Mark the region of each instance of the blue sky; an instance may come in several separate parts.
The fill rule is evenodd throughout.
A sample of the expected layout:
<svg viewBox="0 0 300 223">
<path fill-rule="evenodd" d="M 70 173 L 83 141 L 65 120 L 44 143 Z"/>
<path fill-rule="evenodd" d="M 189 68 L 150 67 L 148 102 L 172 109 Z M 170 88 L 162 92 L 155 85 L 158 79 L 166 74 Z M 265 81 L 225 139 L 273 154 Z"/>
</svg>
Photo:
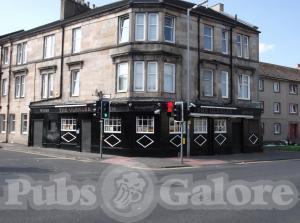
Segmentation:
<svg viewBox="0 0 300 223">
<path fill-rule="evenodd" d="M 300 15 L 299 11 L 300 5 L 300 0 L 294 0 L 279 1 L 269 0 L 251 0 L 247 1 L 241 0 L 210 0 L 209 3 L 210 6 L 220 2 L 225 3 L 225 11 L 231 14 L 237 14 L 239 18 L 247 21 L 259 27 L 262 33 L 260 37 L 261 49 L 260 57 L 262 61 L 278 64 L 286 66 L 295 67 L 300 63 Z M 28 30 L 28 29 L 54 21 L 59 19 L 60 9 L 60 0 L 1 0 L 0 29 L 0 35 L 22 29 Z M 114 0 L 89 0 L 97 6 L 113 2 Z M 191 0 L 193 3 L 198 3 L 203 0 Z"/>
</svg>

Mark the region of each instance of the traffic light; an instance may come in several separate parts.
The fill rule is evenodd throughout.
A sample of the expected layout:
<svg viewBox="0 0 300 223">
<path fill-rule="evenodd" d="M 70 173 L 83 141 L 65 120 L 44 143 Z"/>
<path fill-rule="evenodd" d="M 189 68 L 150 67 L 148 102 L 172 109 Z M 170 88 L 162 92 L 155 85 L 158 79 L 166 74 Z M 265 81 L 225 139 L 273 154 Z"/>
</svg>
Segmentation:
<svg viewBox="0 0 300 223">
<path fill-rule="evenodd" d="M 101 112 L 102 115 L 101 116 L 102 119 L 109 119 L 110 117 L 110 102 L 108 101 L 102 101 Z"/>
<path fill-rule="evenodd" d="M 174 103 L 172 102 L 167 102 L 167 113 L 169 117 L 171 117 L 174 110 Z"/>
<path fill-rule="evenodd" d="M 178 122 L 183 122 L 184 120 L 183 114 L 184 116 L 183 107 L 183 102 L 175 102 L 174 111 L 173 109 L 174 115 L 174 120 Z"/>
<path fill-rule="evenodd" d="M 101 100 L 99 100 L 99 102 L 98 100 L 94 106 L 96 107 L 93 109 L 94 113 L 93 115 L 98 118 L 100 118 L 101 112 Z"/>
</svg>

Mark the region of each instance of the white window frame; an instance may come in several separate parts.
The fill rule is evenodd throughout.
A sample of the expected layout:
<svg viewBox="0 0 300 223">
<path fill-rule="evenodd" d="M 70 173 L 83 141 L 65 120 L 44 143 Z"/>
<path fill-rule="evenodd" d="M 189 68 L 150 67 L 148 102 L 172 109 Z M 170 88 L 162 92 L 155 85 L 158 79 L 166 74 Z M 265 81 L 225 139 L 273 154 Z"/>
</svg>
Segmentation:
<svg viewBox="0 0 300 223">
<path fill-rule="evenodd" d="M 237 34 L 236 45 L 237 43 L 237 51 L 238 49 L 237 55 L 238 57 L 248 59 L 250 58 L 250 52 L 249 43 L 250 37 L 246 35 L 241 34 Z M 237 39 L 239 38 L 240 40 Z"/>
<path fill-rule="evenodd" d="M 290 104 L 289 107 L 289 113 L 295 115 L 293 114 L 298 114 L 298 104 Z"/>
<path fill-rule="evenodd" d="M 26 113 L 22 113 L 21 116 L 21 134 L 23 135 L 27 135 L 28 133 L 28 114 Z M 25 118 L 26 116 L 26 120 Z"/>
<path fill-rule="evenodd" d="M 143 61 L 135 61 L 134 64 L 134 91 L 137 92 L 143 92 L 145 87 L 145 62 Z M 137 66 L 140 65 L 142 69 L 141 72 L 142 73 L 138 72 L 137 71 Z M 141 75 L 141 83 L 137 83 L 138 79 L 139 81 L 138 75 Z M 138 88 L 138 85 L 141 85 L 142 87 L 143 88 Z"/>
<path fill-rule="evenodd" d="M 292 95 L 297 95 L 298 93 L 298 85 L 296 84 L 290 84 L 289 87 L 289 93 Z"/>
<path fill-rule="evenodd" d="M 263 79 L 259 79 L 258 87 L 259 91 L 264 91 L 264 80 Z"/>
<path fill-rule="evenodd" d="M 74 97 L 79 97 L 80 95 L 80 70 L 76 69 L 77 70 L 72 70 L 71 73 L 71 87 L 70 85 L 71 92 L 71 96 Z M 76 76 L 76 81 L 74 78 L 75 74 Z M 75 92 L 76 89 L 78 89 L 78 92 Z"/>
<path fill-rule="evenodd" d="M 176 22 L 175 17 L 167 15 L 164 18 L 164 41 L 167 42 L 171 43 L 175 43 L 176 39 L 176 34 L 175 36 L 176 30 Z M 170 29 L 170 30 L 172 33 L 172 40 L 167 40 L 166 37 L 166 29 Z M 173 26 L 167 26 L 165 20 L 166 22 L 166 18 L 168 18 L 172 20 Z"/>
<path fill-rule="evenodd" d="M 81 52 L 81 42 L 82 36 L 81 27 L 77 27 L 72 30 L 72 52 L 73 54 Z"/>
<path fill-rule="evenodd" d="M 225 119 L 215 119 L 214 122 L 214 132 L 217 134 L 226 134 L 227 132 L 227 120 Z"/>
<path fill-rule="evenodd" d="M 164 92 L 167 93 L 175 93 L 176 91 L 176 64 L 168 63 L 164 63 Z M 174 87 L 170 90 L 171 89 L 166 89 L 166 77 L 168 76 L 172 76 L 172 82 L 173 80 L 172 87 Z M 166 74 L 166 66 L 171 66 L 172 68 L 173 74 Z"/>
<path fill-rule="evenodd" d="M 44 37 L 44 59 L 53 58 L 55 54 L 55 34 L 54 34 Z"/>
<path fill-rule="evenodd" d="M 251 77 L 249 75 L 241 74 L 239 75 L 238 76 L 238 99 L 241 100 L 251 100 Z M 247 88 L 248 97 L 245 97 L 242 92 L 244 92 L 243 90 L 244 87 L 248 87 Z M 247 78 L 247 82 L 248 84 L 249 85 L 245 86 L 245 78 Z M 243 83 L 240 83 L 241 82 Z"/>
<path fill-rule="evenodd" d="M 158 41 L 159 31 L 159 27 L 158 29 L 159 25 L 159 17 L 158 13 L 149 13 L 148 16 L 148 41 Z M 151 26 L 155 26 L 156 28 L 155 30 L 156 34 L 154 39 L 152 39 L 150 38 L 150 34 Z M 150 17 L 152 16 L 156 16 L 156 24 L 151 24 L 150 21 Z"/>
<path fill-rule="evenodd" d="M 229 98 L 229 73 L 226 71 L 221 71 L 221 92 L 222 98 L 226 99 Z M 225 79 L 226 81 L 224 84 L 223 81 L 222 77 L 223 75 L 227 78 Z M 225 95 L 223 95 L 223 87 L 225 87 Z"/>
<path fill-rule="evenodd" d="M 15 114 L 9 114 L 8 119 L 9 117 L 9 133 L 16 133 L 16 118 Z"/>
<path fill-rule="evenodd" d="M 104 133 L 119 134 L 123 133 L 122 132 L 122 122 L 121 118 L 116 117 L 112 117 L 109 119 L 104 119 Z"/>
<path fill-rule="evenodd" d="M 229 34 L 228 30 L 224 29 L 222 31 L 222 40 L 221 40 L 222 42 L 221 47 L 222 45 L 222 53 L 224 54 L 228 54 L 229 52 Z M 225 52 L 223 48 L 224 47 L 224 43 L 225 45 Z M 225 37 L 224 39 L 224 35 L 225 33 Z"/>
<path fill-rule="evenodd" d="M 273 111 L 276 115 L 277 114 L 281 113 L 281 103 L 277 102 L 274 102 L 273 107 Z"/>
<path fill-rule="evenodd" d="M 158 90 L 158 63 L 154 61 L 150 61 L 149 63 L 148 61 L 147 68 L 147 91 L 150 92 L 157 92 Z M 150 81 L 149 78 L 152 74 L 153 77 L 155 74 L 155 89 L 150 89 L 149 86 Z M 155 64 L 156 69 L 155 70 L 156 73 L 154 74 L 155 73 L 150 73 L 150 69 L 149 68 L 151 64 Z"/>
<path fill-rule="evenodd" d="M 42 95 L 42 99 L 54 98 L 54 74 L 50 72 L 48 73 L 42 73 L 41 76 L 42 82 L 41 80 Z M 45 83 L 44 80 L 46 81 Z M 43 78 L 45 77 L 45 79 Z"/>
<path fill-rule="evenodd" d="M 138 41 L 145 41 L 146 39 L 146 17 L 145 13 L 136 13 L 135 28 L 135 40 Z M 142 27 L 143 33 L 143 38 L 138 38 L 138 29 L 139 31 L 138 27 Z M 138 19 L 137 19 L 139 16 L 143 16 L 143 24 L 139 24 L 137 23 Z"/>
<path fill-rule="evenodd" d="M 273 89 L 274 93 L 280 93 L 280 82 L 277 82 L 277 81 L 273 83 Z"/>
<path fill-rule="evenodd" d="M 5 66 L 6 65 L 8 64 L 9 60 L 9 47 L 3 47 L 3 53 L 2 57 L 3 55 L 2 62 Z"/>
<path fill-rule="evenodd" d="M 154 134 L 155 132 L 155 120 L 154 116 L 137 116 L 136 119 L 136 133 L 139 134 Z M 143 124 L 139 125 L 139 123 L 140 122 Z M 145 126 L 144 123 L 144 122 L 146 122 Z"/>
<path fill-rule="evenodd" d="M 8 80 L 9 79 L 5 78 L 3 79 L 2 80 L 2 96 L 7 96 L 8 90 Z"/>
<path fill-rule="evenodd" d="M 242 38 L 243 50 L 243 56 L 245 59 L 249 59 L 250 54 L 249 43 L 249 36 L 244 35 L 242 36 L 243 40 Z"/>
<path fill-rule="evenodd" d="M 170 117 L 169 120 L 169 133 L 170 135 L 181 134 L 181 123 L 176 121 L 175 120 L 173 117 Z M 184 121 L 183 126 L 183 133 L 186 134 L 186 124 Z"/>
<path fill-rule="evenodd" d="M 24 98 L 25 96 L 25 74 L 20 74 L 15 76 L 15 98 Z"/>
<path fill-rule="evenodd" d="M 194 118 L 194 134 L 207 134 L 208 132 L 208 119 L 206 118 Z"/>
<path fill-rule="evenodd" d="M 119 43 L 125 43 L 129 42 L 130 36 L 130 19 L 128 15 L 124 16 L 123 16 L 119 18 Z M 128 20 L 128 27 L 123 24 L 125 24 L 124 21 L 125 21 Z M 126 31 L 127 32 L 125 36 L 124 35 L 124 31 Z"/>
<path fill-rule="evenodd" d="M 76 132 L 77 130 L 77 119 L 73 117 L 62 117 L 61 120 L 61 131 L 66 132 Z"/>
<path fill-rule="evenodd" d="M 203 74 L 202 78 L 204 85 L 206 81 L 207 81 L 209 80 L 205 80 L 205 72 L 209 72 L 210 74 L 211 79 L 209 81 L 211 82 L 210 86 L 211 94 L 206 94 L 205 89 L 204 90 L 203 95 L 206 97 L 213 97 L 214 95 L 214 74 L 213 70 L 209 69 L 204 69 L 202 74 Z"/>
<path fill-rule="evenodd" d="M 209 25 L 204 25 L 204 50 L 211 51 L 215 50 L 214 49 L 214 27 Z M 205 42 L 207 39 L 211 39 L 211 41 L 210 48 L 206 48 L 206 46 Z M 208 28 L 210 29 L 210 35 L 206 35 L 205 33 L 205 29 Z"/>
<path fill-rule="evenodd" d="M 236 40 L 237 50 L 237 56 L 241 58 L 243 57 L 243 47 L 242 38 L 243 38 L 241 34 L 237 34 Z"/>
<path fill-rule="evenodd" d="M 124 93 L 128 91 L 128 81 L 129 67 L 129 63 L 127 62 L 123 63 L 119 63 L 117 66 L 117 92 L 120 93 Z M 123 87 L 125 87 L 124 89 L 120 89 L 120 82 L 121 78 L 125 78 L 124 79 L 126 83 L 126 86 Z M 121 66 L 126 66 L 127 68 L 127 73 L 121 74 Z"/>
<path fill-rule="evenodd" d="M 17 65 L 25 64 L 27 61 L 27 42 L 25 42 L 17 44 L 17 57 L 16 62 L 17 60 Z"/>
<path fill-rule="evenodd" d="M 274 129 L 274 134 L 276 135 L 280 135 L 281 133 L 281 123 L 274 123 L 273 127 Z"/>
</svg>

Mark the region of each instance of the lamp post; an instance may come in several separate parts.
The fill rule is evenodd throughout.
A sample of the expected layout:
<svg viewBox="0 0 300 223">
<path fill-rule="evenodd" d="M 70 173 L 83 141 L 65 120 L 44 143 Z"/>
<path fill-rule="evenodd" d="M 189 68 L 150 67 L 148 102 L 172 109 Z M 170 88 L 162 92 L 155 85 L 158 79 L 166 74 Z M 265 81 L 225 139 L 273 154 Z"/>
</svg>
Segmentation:
<svg viewBox="0 0 300 223">
<path fill-rule="evenodd" d="M 190 14 L 192 10 L 196 9 L 205 4 L 208 3 L 208 0 L 205 1 L 197 5 L 195 5 L 191 8 L 187 9 L 187 98 L 188 112 L 190 109 L 190 102 L 191 104 L 190 95 Z M 188 121 L 187 126 L 187 156 L 190 157 L 190 129 L 191 125 L 190 121 Z"/>
</svg>

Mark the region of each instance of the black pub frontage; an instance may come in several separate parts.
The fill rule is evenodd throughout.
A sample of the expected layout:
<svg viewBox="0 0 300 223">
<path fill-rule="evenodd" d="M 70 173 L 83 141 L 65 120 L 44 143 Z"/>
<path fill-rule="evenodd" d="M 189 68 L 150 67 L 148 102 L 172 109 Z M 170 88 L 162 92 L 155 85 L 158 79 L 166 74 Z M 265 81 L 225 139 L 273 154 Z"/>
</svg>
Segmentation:
<svg viewBox="0 0 300 223">
<path fill-rule="evenodd" d="M 181 139 L 180 135 L 181 131 L 179 123 L 175 122 L 173 118 L 168 116 L 166 110 L 166 102 L 158 101 L 112 101 L 110 119 L 104 120 L 104 130 L 103 145 L 106 152 L 123 152 L 136 155 L 142 154 L 177 155 L 180 150 L 180 145 Z M 252 108 L 225 107 L 209 106 L 197 104 L 191 114 L 191 155 L 204 155 L 227 154 L 255 152 L 261 151 L 262 145 L 262 132 L 260 122 L 261 109 Z M 94 116 L 95 103 L 85 104 L 44 105 L 40 106 L 36 105 L 31 105 L 29 146 L 36 146 L 48 148 L 60 148 L 83 152 L 100 153 L 100 119 Z"/>
</svg>

